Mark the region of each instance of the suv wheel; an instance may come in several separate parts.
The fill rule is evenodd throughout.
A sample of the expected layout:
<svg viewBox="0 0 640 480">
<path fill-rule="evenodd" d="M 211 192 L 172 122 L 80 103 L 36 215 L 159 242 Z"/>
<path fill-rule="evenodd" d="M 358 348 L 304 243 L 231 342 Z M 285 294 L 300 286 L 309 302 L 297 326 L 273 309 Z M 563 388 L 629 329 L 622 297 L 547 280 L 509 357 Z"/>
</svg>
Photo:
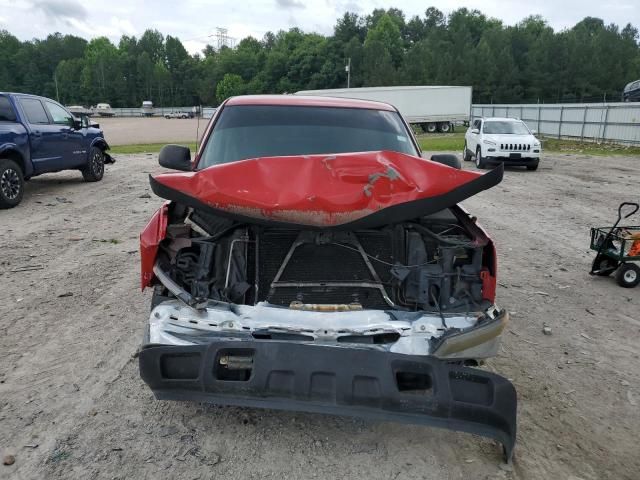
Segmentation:
<svg viewBox="0 0 640 480">
<path fill-rule="evenodd" d="M 471 157 L 472 157 L 471 153 L 468 149 L 466 141 L 465 141 L 462 154 L 462 157 L 464 161 L 471 161 Z"/>
<path fill-rule="evenodd" d="M 104 152 L 97 147 L 91 147 L 89 154 L 88 164 L 81 170 L 84 180 L 88 182 L 94 182 L 99 181 L 103 178 L 104 172 Z"/>
<path fill-rule="evenodd" d="M 486 167 L 486 163 L 482 156 L 480 147 L 478 147 L 476 151 L 475 160 L 476 167 L 479 169 L 485 169 Z"/>
<path fill-rule="evenodd" d="M 527 170 L 532 171 L 538 170 L 539 162 L 537 162 L 531 165 L 528 165 L 526 166 Z"/>
<path fill-rule="evenodd" d="M 16 162 L 10 159 L 0 159 L 0 208 L 5 209 L 14 207 L 18 205 L 22 199 L 24 190 L 24 179 L 22 171 Z"/>
</svg>

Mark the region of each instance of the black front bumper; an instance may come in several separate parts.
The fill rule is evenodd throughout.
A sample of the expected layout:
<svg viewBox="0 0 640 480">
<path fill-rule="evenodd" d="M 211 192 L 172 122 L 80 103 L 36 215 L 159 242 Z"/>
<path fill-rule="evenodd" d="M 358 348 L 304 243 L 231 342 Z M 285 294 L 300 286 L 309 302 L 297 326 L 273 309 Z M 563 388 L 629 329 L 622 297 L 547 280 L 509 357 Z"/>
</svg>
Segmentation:
<svg viewBox="0 0 640 480">
<path fill-rule="evenodd" d="M 526 157 L 515 158 L 507 157 L 486 157 L 485 160 L 488 164 L 493 165 L 502 164 L 506 166 L 528 166 L 537 165 L 539 162 L 539 157 L 532 157 L 534 158 Z"/>
<path fill-rule="evenodd" d="M 222 340 L 203 345 L 182 346 L 144 345 L 140 352 L 139 363 L 141 376 L 160 400 L 185 400 L 230 405 L 346 415 L 379 420 L 422 424 L 462 431 L 492 438 L 502 443 L 506 460 L 510 461 L 516 438 L 516 418 L 517 398 L 513 385 L 503 377 L 485 371 L 448 364 L 433 357 L 413 356 L 363 348 L 359 349 L 275 341 L 226 341 Z"/>
</svg>

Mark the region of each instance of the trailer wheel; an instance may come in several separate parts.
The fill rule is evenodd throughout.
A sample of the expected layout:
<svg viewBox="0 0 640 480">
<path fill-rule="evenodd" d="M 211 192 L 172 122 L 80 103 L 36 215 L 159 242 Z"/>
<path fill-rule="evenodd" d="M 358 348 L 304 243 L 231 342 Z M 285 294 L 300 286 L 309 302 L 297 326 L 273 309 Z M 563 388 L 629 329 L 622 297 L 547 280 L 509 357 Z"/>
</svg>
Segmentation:
<svg viewBox="0 0 640 480">
<path fill-rule="evenodd" d="M 632 288 L 636 286 L 640 283 L 640 267 L 633 263 L 623 263 L 618 269 L 615 277 L 616 281 L 621 287 L 628 288 Z"/>
<path fill-rule="evenodd" d="M 426 132 L 429 133 L 435 133 L 437 130 L 437 124 L 432 122 L 426 124 Z"/>
<path fill-rule="evenodd" d="M 608 276 L 616 270 L 619 266 L 619 262 L 612 259 L 606 256 L 602 255 L 602 258 L 599 259 L 596 264 L 595 275 L 600 276 Z"/>
<path fill-rule="evenodd" d="M 451 129 L 451 124 L 448 122 L 442 122 L 438 124 L 438 131 L 442 133 L 449 133 Z"/>
</svg>

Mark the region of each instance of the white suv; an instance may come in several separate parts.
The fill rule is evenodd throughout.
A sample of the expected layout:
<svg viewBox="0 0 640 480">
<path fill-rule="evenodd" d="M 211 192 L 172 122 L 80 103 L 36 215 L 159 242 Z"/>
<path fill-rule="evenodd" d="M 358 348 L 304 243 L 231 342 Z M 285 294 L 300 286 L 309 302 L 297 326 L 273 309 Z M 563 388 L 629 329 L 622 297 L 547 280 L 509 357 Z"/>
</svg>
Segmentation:
<svg viewBox="0 0 640 480">
<path fill-rule="evenodd" d="M 534 170 L 538 168 L 541 151 L 541 143 L 534 135 L 535 131 L 531 131 L 524 122 L 511 118 L 495 118 L 475 119 L 465 134 L 465 144 L 463 150 L 463 159 L 468 162 L 475 155 L 476 166 L 481 169 L 485 168 L 492 163 L 504 163 L 505 165 L 524 166 L 529 170 Z"/>
</svg>

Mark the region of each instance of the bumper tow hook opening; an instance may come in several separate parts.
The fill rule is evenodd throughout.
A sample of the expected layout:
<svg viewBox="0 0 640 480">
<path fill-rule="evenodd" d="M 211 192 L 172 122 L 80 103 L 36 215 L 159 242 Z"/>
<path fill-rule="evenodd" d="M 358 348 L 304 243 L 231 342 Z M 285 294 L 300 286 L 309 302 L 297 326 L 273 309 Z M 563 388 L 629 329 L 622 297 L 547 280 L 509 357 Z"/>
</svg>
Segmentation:
<svg viewBox="0 0 640 480">
<path fill-rule="evenodd" d="M 239 349 L 237 350 L 224 350 L 219 352 L 217 360 L 214 367 L 214 374 L 216 379 L 226 381 L 249 381 L 253 367 L 253 358 L 254 352 L 251 350 Z"/>
</svg>

